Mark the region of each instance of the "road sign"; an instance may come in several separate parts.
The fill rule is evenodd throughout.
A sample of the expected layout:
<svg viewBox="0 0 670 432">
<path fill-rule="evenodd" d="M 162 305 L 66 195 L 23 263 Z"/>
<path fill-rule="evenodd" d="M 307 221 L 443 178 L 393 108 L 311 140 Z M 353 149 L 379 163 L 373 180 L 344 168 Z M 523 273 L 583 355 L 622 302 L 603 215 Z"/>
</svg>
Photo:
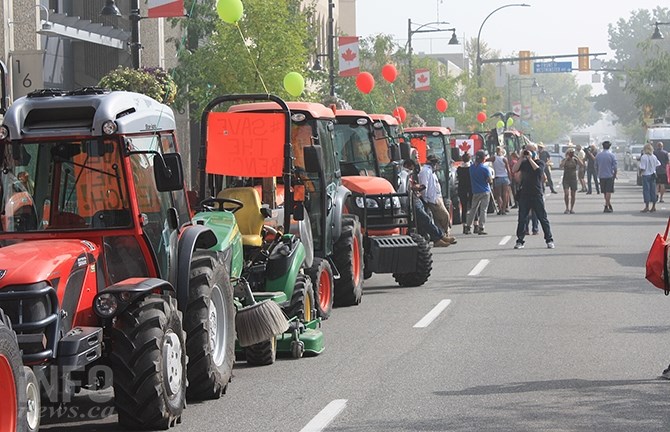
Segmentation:
<svg viewBox="0 0 670 432">
<path fill-rule="evenodd" d="M 534 73 L 557 73 L 572 72 L 572 62 L 552 62 L 541 62 L 543 63 L 535 62 L 534 65 Z"/>
</svg>

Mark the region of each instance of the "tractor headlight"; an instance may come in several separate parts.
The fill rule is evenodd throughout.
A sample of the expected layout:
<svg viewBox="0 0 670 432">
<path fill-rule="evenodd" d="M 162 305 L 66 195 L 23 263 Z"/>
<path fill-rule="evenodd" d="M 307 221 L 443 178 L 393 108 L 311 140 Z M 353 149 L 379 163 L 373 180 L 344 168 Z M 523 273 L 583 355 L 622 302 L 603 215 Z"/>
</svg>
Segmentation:
<svg viewBox="0 0 670 432">
<path fill-rule="evenodd" d="M 392 204 L 394 209 L 398 209 L 401 208 L 401 204 L 400 199 L 399 197 L 392 197 Z"/>
<path fill-rule="evenodd" d="M 371 198 L 366 198 L 365 201 L 365 205 L 368 209 L 373 208 L 377 208 L 379 207 L 377 201 Z M 363 197 L 356 197 L 356 203 L 357 207 L 362 208 L 364 207 L 364 204 Z"/>
<path fill-rule="evenodd" d="M 98 295 L 95 299 L 94 304 L 94 310 L 99 316 L 103 318 L 107 318 L 111 317 L 115 315 L 118 309 L 118 300 L 113 294 L 109 293 L 103 293 Z"/>
<path fill-rule="evenodd" d="M 111 120 L 108 120 L 102 123 L 102 130 L 103 134 L 107 135 L 111 135 L 115 133 L 117 130 L 117 126 L 115 122 Z"/>
</svg>

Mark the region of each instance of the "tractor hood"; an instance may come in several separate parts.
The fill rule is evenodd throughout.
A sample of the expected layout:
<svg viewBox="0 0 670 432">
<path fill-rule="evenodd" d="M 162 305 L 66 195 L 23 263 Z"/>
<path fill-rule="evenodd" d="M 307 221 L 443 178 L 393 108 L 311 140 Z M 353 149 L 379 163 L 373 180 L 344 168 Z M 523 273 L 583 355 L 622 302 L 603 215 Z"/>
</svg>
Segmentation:
<svg viewBox="0 0 670 432">
<path fill-rule="evenodd" d="M 56 279 L 67 280 L 72 271 L 94 262 L 97 254 L 97 246 L 89 241 L 79 240 L 36 240 L 34 241 L 25 241 L 8 246 L 0 248 L 0 289 L 7 286 L 21 285 Z"/>
<path fill-rule="evenodd" d="M 383 178 L 368 176 L 343 176 L 342 181 L 343 185 L 353 193 L 358 194 L 383 194 L 396 193 L 391 183 L 387 180 Z"/>
</svg>

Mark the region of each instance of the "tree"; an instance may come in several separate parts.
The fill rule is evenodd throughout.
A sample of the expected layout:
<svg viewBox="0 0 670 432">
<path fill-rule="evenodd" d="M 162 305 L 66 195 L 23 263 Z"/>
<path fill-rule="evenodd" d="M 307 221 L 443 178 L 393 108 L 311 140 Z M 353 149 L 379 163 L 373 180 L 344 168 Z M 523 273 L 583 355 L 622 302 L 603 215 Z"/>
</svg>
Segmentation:
<svg viewBox="0 0 670 432">
<path fill-rule="evenodd" d="M 112 90 L 117 90 L 130 91 L 144 94 L 168 105 L 174 102 L 177 91 L 177 87 L 173 79 L 166 71 L 161 68 L 147 68 L 137 69 L 127 68 L 119 66 L 117 69 L 111 71 L 101 78 L 98 86 Z"/>
</svg>

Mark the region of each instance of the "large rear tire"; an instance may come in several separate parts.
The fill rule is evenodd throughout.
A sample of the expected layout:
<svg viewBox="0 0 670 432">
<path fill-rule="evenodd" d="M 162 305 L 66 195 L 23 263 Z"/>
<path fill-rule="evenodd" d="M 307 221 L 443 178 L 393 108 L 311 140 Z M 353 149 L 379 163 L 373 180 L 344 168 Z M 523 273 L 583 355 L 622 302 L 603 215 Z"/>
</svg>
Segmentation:
<svg viewBox="0 0 670 432">
<path fill-rule="evenodd" d="M 334 295 L 334 281 L 332 269 L 329 262 L 325 259 L 318 258 L 314 258 L 313 264 L 311 268 L 306 271 L 312 281 L 315 303 L 317 314 L 322 320 L 327 320 L 332 311 Z"/>
<path fill-rule="evenodd" d="M 176 299 L 167 295 L 152 294 L 132 305 L 118 317 L 111 331 L 112 346 L 110 360 L 114 376 L 115 405 L 118 413 L 118 421 L 123 427 L 131 429 L 166 429 L 179 423 L 185 404 L 187 359 L 185 345 L 186 335 L 182 328 L 181 315 L 177 307 Z"/>
<path fill-rule="evenodd" d="M 333 259 L 335 265 L 340 274 L 340 278 L 335 281 L 334 307 L 358 305 L 361 301 L 363 291 L 362 288 L 364 276 L 364 259 L 363 240 L 360 222 L 356 216 L 350 215 L 344 215 L 342 230 L 340 237 L 334 246 Z"/>
<path fill-rule="evenodd" d="M 184 321 L 184 328 L 188 336 L 186 348 L 189 358 L 187 398 L 195 400 L 214 399 L 218 398 L 224 393 L 231 378 L 235 352 L 235 312 L 233 300 L 233 290 L 225 264 L 219 260 L 215 252 L 205 251 L 195 251 L 191 263 L 189 290 L 189 299 Z"/>
<path fill-rule="evenodd" d="M 27 406 L 25 393 L 26 387 L 23 373 L 24 373 L 20 349 L 19 349 L 15 334 L 12 330 L 9 320 L 0 308 L 0 394 L 2 394 L 2 402 L 0 402 L 0 431 L 14 431 L 23 432 L 27 431 L 27 417 L 26 412 Z"/>
<path fill-rule="evenodd" d="M 418 247 L 416 261 L 415 271 L 411 273 L 394 273 L 393 276 L 396 281 L 400 286 L 409 287 L 415 287 L 423 285 L 429 278 L 432 270 L 432 254 L 429 243 L 421 236 L 417 234 L 411 234 L 412 238 Z"/>
</svg>

